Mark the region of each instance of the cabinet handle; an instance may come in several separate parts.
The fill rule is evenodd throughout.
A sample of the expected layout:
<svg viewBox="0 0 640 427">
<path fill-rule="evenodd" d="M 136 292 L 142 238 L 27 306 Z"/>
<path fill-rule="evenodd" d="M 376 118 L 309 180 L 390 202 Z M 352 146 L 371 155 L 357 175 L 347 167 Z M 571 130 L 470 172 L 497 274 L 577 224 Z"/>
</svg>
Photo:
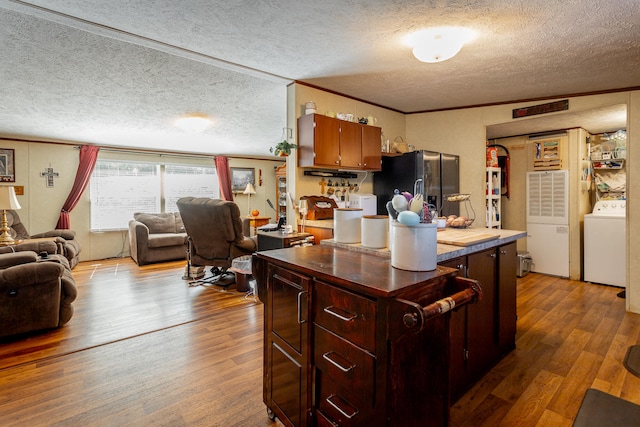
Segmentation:
<svg viewBox="0 0 640 427">
<path fill-rule="evenodd" d="M 353 314 L 335 307 L 333 306 L 328 306 L 323 309 L 323 311 L 336 317 L 344 321 L 350 321 L 354 320 L 357 316 L 356 314 Z M 339 314 L 336 310 L 344 311 L 342 312 L 346 313 L 346 316 Z"/>
<path fill-rule="evenodd" d="M 507 251 L 503 250 L 502 250 L 499 252 L 503 255 L 506 255 L 507 253 Z"/>
<path fill-rule="evenodd" d="M 352 418 L 360 412 L 355 408 L 351 407 L 352 411 L 351 415 L 347 413 L 342 409 L 335 403 L 331 400 L 337 395 L 333 394 L 326 398 L 327 402 L 334 408 L 344 416 L 350 419 Z"/>
<path fill-rule="evenodd" d="M 496 254 L 495 253 L 491 253 L 490 256 L 490 257 L 495 258 L 496 256 Z"/>
<path fill-rule="evenodd" d="M 332 354 L 338 354 L 330 350 L 330 352 L 325 353 L 321 356 L 330 363 L 339 369 L 343 372 L 348 372 L 353 369 L 357 366 L 354 364 L 349 365 L 351 366 L 345 367 L 341 365 L 341 364 L 336 361 L 335 361 L 329 356 Z M 348 361 L 348 360 L 343 358 L 343 359 Z"/>
<path fill-rule="evenodd" d="M 306 320 L 302 320 L 302 305 L 301 301 L 303 293 L 304 294 L 308 292 L 306 291 L 302 291 L 298 293 L 297 298 L 297 318 L 298 324 L 301 324 L 306 322 Z"/>
</svg>

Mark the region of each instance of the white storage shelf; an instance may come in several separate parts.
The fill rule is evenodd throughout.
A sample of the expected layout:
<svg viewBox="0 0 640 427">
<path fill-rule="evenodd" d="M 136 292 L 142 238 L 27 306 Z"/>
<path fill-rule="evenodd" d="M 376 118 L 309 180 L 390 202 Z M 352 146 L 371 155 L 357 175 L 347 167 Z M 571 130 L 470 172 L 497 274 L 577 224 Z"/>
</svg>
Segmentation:
<svg viewBox="0 0 640 427">
<path fill-rule="evenodd" d="M 486 167 L 486 224 L 487 228 L 501 228 L 501 169 L 496 167 Z"/>
</svg>

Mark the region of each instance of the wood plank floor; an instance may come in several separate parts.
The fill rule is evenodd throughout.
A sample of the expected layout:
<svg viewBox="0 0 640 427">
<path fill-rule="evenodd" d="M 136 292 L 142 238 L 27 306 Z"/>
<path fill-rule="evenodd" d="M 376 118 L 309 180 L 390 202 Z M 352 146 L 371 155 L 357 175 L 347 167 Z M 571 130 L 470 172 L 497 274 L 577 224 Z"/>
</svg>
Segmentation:
<svg viewBox="0 0 640 427">
<path fill-rule="evenodd" d="M 219 292 L 212 288 L 188 287 L 181 278 L 185 261 L 138 268 L 129 258 L 81 264 L 73 271 L 80 291 L 73 320 L 61 329 L 0 342 L 0 426 L 258 426 L 281 425 L 268 419 L 262 399 L 262 304 L 234 290 Z M 587 387 L 592 387 L 640 404 L 640 381 L 621 365 L 628 346 L 640 343 L 640 316 L 624 312 L 624 300 L 616 296 L 620 289 L 532 274 L 519 280 L 517 347 L 451 408 L 452 426 L 571 426 Z"/>
</svg>

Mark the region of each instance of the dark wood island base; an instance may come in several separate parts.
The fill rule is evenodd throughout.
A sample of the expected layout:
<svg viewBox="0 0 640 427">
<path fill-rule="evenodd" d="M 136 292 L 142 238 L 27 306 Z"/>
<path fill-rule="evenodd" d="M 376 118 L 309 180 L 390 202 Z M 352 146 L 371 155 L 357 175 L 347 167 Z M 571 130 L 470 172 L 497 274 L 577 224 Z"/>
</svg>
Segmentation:
<svg viewBox="0 0 640 427">
<path fill-rule="evenodd" d="M 480 298 L 481 288 L 477 281 L 457 276 L 458 270 L 442 266 L 431 272 L 404 271 L 391 267 L 389 259 L 333 247 L 311 246 L 302 248 L 274 250 L 254 254 L 252 265 L 260 299 L 265 304 L 264 363 L 263 397 L 270 417 L 277 417 L 288 426 L 447 426 L 449 421 L 449 337 L 450 312 Z"/>
</svg>

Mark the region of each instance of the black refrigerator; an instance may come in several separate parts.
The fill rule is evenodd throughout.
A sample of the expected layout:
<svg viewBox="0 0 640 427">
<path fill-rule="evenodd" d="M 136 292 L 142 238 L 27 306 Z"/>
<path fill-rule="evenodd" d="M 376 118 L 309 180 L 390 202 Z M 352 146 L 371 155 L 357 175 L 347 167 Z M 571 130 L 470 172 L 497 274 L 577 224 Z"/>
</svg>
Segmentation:
<svg viewBox="0 0 640 427">
<path fill-rule="evenodd" d="M 423 179 L 424 199 L 430 204 L 435 206 L 440 216 L 459 215 L 459 202 L 449 202 L 444 199 L 446 195 L 459 193 L 459 156 L 424 150 L 419 150 L 396 156 L 382 156 L 382 170 L 374 174 L 374 193 L 377 197 L 377 213 L 383 215 L 387 215 L 386 203 L 393 197 L 395 188 L 401 192 L 407 191 L 413 194 L 415 182 L 419 179 Z"/>
</svg>

